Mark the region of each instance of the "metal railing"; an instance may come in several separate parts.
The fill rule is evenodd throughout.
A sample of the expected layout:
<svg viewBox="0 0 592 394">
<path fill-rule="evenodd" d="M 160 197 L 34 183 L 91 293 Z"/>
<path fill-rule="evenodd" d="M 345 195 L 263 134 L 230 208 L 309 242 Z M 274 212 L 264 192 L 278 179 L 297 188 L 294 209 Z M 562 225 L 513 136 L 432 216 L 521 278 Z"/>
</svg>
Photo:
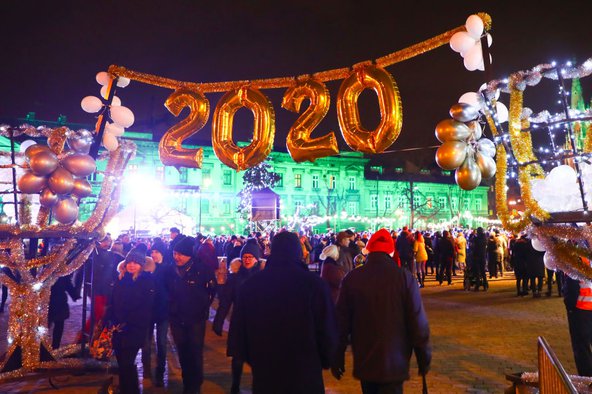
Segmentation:
<svg viewBox="0 0 592 394">
<path fill-rule="evenodd" d="M 574 385 L 571 381 L 562 365 L 557 358 L 554 352 L 546 341 L 544 337 L 538 337 L 538 359 L 539 381 L 539 389 L 541 394 L 577 394 L 577 391 Z"/>
</svg>

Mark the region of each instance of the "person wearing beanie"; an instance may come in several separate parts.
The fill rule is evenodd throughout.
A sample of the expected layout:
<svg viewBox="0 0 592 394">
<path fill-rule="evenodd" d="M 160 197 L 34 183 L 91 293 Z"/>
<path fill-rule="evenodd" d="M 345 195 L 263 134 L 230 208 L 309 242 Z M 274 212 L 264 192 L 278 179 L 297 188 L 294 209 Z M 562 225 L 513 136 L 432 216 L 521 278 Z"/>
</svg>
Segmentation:
<svg viewBox="0 0 592 394">
<path fill-rule="evenodd" d="M 331 294 L 331 298 L 334 304 L 337 302 L 341 282 L 347 273 L 344 267 L 339 264 L 339 248 L 335 245 L 328 245 L 323 249 L 319 258 L 323 261 L 320 276 L 327 284 L 329 286 Z"/>
<path fill-rule="evenodd" d="M 114 325 L 121 327 L 113 335 L 112 341 L 119 368 L 119 377 L 121 393 L 140 393 L 137 370 L 135 360 L 138 352 L 144 343 L 151 319 L 155 287 L 152 275 L 143 270 L 146 256 L 138 251 L 132 249 L 121 264 L 122 268 L 119 278 L 115 283 L 108 313 L 109 319 Z"/>
<path fill-rule="evenodd" d="M 355 256 L 350 248 L 351 237 L 346 231 L 342 231 L 337 234 L 336 239 L 335 245 L 339 248 L 339 256 L 338 265 L 342 266 L 347 272 L 351 271 L 354 267 L 353 262 L 353 258 Z"/>
<path fill-rule="evenodd" d="M 152 317 L 147 335 L 147 339 L 142 349 L 142 357 L 144 376 L 151 376 L 151 346 L 154 341 L 154 329 L 156 326 L 156 344 L 157 364 L 154 376 L 154 385 L 161 388 L 164 384 L 164 374 L 166 366 L 167 340 L 167 334 L 169 322 L 168 317 L 168 295 L 165 284 L 165 277 L 166 271 L 172 269 L 172 265 L 168 259 L 168 252 L 165 244 L 160 238 L 156 238 L 153 243 L 150 250 L 150 254 L 154 264 L 154 268 L 152 275 L 155 282 L 155 294 L 152 312 Z"/>
<path fill-rule="evenodd" d="M 215 272 L 218 268 L 218 261 L 215 248 L 213 241 L 211 237 L 204 237 L 203 235 L 199 234 L 202 238 L 199 242 L 197 250 L 197 259 L 203 263 L 206 267 Z"/>
<path fill-rule="evenodd" d="M 203 382 L 203 352 L 205 336 L 206 321 L 209 316 L 209 309 L 214 297 L 216 284 L 214 272 L 203 264 L 193 253 L 195 242 L 192 237 L 185 237 L 174 246 L 173 257 L 175 265 L 165 272 L 165 285 L 169 300 L 169 320 L 171 331 L 177 350 L 182 373 L 184 393 L 199 393 Z"/>
<path fill-rule="evenodd" d="M 345 370 L 345 353 L 347 346 L 351 342 L 354 361 L 353 376 L 360 380 L 363 393 L 392 392 L 403 392 L 403 382 L 409 379 L 410 358 L 413 350 L 416 357 L 420 374 L 424 375 L 428 372 L 431 361 L 431 348 L 428 322 L 417 283 L 410 271 L 397 266 L 391 257 L 395 250 L 393 239 L 387 229 L 382 229 L 371 235 L 366 247 L 368 255 L 366 264 L 352 271 L 343 279 L 337 303 L 337 314 L 340 340 L 331 371 L 335 378 L 340 379 Z"/>
<path fill-rule="evenodd" d="M 315 274 L 308 271 L 302 263 L 302 248 L 297 234 L 285 231 L 277 234 L 272 238 L 270 255 L 265 269 L 254 275 L 242 284 L 235 302 L 235 308 L 231 320 L 228 342 L 228 350 L 230 354 L 249 363 L 252 369 L 254 393 L 275 393 L 286 392 L 286 385 L 289 380 L 290 392 L 296 393 L 319 394 L 325 393 L 322 370 L 329 367 L 335 349 L 337 330 L 333 306 L 327 285 Z"/>
<path fill-rule="evenodd" d="M 259 260 L 260 258 L 260 248 L 256 238 L 249 238 L 241 250 L 240 255 L 241 264 L 238 272 L 230 274 L 226 283 L 218 292 L 219 304 L 213 324 L 212 329 L 218 336 L 222 336 L 224 322 L 229 312 L 231 307 L 236 301 L 240 289 L 245 281 L 251 277 L 260 270 Z M 232 373 L 232 384 L 230 394 L 236 394 L 240 393 L 240 385 L 243 369 L 244 360 L 237 356 L 236 357 L 228 347 L 227 355 L 232 357 L 231 367 Z M 248 297 L 248 295 L 242 294 L 242 297 Z"/>
</svg>

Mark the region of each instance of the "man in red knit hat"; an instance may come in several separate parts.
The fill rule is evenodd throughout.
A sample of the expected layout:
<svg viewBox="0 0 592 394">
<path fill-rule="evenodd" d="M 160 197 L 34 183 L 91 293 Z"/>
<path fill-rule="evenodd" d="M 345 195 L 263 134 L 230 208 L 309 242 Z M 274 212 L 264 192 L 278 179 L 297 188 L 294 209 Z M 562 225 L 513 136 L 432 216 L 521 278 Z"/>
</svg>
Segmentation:
<svg viewBox="0 0 592 394">
<path fill-rule="evenodd" d="M 431 349 L 428 323 L 417 283 L 410 271 L 397 266 L 392 259 L 395 247 L 390 233 L 385 229 L 381 229 L 372 235 L 366 246 L 368 257 L 365 265 L 352 271 L 343 279 L 337 303 L 337 313 L 339 328 L 339 347 L 331 372 L 339 380 L 345 371 L 344 355 L 350 336 L 353 352 L 354 363 L 353 376 L 361 381 L 362 392 L 366 394 L 379 393 L 402 393 L 404 381 L 409 379 L 409 365 L 412 351 L 415 352 L 420 374 L 424 375 L 428 372 L 431 360 Z"/>
</svg>

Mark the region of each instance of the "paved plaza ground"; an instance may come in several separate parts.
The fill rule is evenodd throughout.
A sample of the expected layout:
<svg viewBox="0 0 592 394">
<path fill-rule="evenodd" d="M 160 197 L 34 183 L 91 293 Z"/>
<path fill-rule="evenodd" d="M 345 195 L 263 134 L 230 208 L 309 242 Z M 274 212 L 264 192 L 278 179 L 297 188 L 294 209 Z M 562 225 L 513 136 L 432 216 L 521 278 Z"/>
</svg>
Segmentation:
<svg viewBox="0 0 592 394">
<path fill-rule="evenodd" d="M 430 324 L 433 349 L 432 368 L 427 379 L 430 393 L 500 393 L 509 386 L 505 374 L 523 371 L 535 371 L 537 363 L 537 336 L 545 336 L 569 374 L 575 373 L 563 301 L 554 288 L 553 297 L 516 297 L 513 276 L 510 272 L 502 279 L 492 279 L 489 291 L 467 292 L 463 290 L 461 277 L 456 277 L 453 284 L 440 286 L 431 277 L 422 293 Z M 109 376 L 105 374 L 92 374 L 83 376 L 70 376 L 54 378 L 54 382 L 60 389 L 54 390 L 46 379 L 0 385 L 0 393 L 97 393 L 101 385 Z M 230 359 L 226 358 L 226 334 L 221 338 L 215 336 L 208 325 L 205 353 L 205 382 L 202 388 L 204 394 L 228 393 L 230 388 Z M 351 353 L 346 359 L 346 373 L 340 382 L 334 379 L 329 371 L 325 372 L 326 393 L 360 393 L 359 384 L 351 375 L 352 364 Z M 169 354 L 169 375 L 168 388 L 154 388 L 148 379 L 143 379 L 144 393 L 182 393 L 179 367 L 175 354 Z M 80 325 L 81 304 L 71 305 L 72 317 L 67 323 L 64 343 L 71 343 Z M 421 393 L 421 381 L 417 374 L 417 367 L 413 361 L 411 380 L 405 383 L 404 389 L 406 393 Z M 251 375 L 247 366 L 243 380 L 243 393 L 250 393 Z M 0 316 L 0 333 L 5 332 L 7 324 L 7 312 Z M 6 349 L 5 334 L 0 334 L 0 351 Z M 289 385 L 289 374 L 285 383 Z"/>
</svg>

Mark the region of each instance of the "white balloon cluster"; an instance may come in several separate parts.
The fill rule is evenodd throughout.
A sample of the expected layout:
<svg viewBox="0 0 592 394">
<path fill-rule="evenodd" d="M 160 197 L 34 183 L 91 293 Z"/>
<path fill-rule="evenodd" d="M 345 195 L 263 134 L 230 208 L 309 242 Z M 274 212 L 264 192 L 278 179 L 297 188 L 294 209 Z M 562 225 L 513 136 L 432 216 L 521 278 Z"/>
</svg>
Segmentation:
<svg viewBox="0 0 592 394">
<path fill-rule="evenodd" d="M 484 31 L 484 24 L 481 18 L 477 15 L 470 15 L 465 24 L 466 32 L 457 32 L 451 37 L 450 44 L 451 48 L 456 52 L 460 53 L 464 60 L 464 65 L 467 70 L 472 71 L 479 70 L 484 71 L 484 64 L 483 53 L 480 39 Z M 492 38 L 491 34 L 487 33 L 487 43 L 489 48 L 492 44 Z M 490 56 L 490 64 L 492 61 L 491 54 Z"/>
<path fill-rule="evenodd" d="M 545 179 L 533 179 L 531 182 L 533 196 L 537 201 L 541 207 L 549 212 L 567 212 L 571 211 L 582 210 L 583 206 L 577 178 L 577 173 L 573 168 L 567 165 L 561 165 L 552 169 L 547 175 Z M 585 197 L 587 201 L 592 201 L 592 166 L 586 163 L 580 163 L 580 170 L 584 188 Z"/>
<path fill-rule="evenodd" d="M 474 92 L 466 92 L 459 98 L 458 102 L 467 104 L 480 109 L 480 112 L 484 113 L 484 102 L 480 93 Z M 509 115 L 508 109 L 505 104 L 497 100 L 495 104 L 496 108 L 496 112 L 497 120 L 500 124 L 508 121 Z M 499 97 L 499 90 L 497 90 L 495 96 L 496 101 Z M 486 88 L 485 84 L 481 86 L 480 91 Z"/>
<path fill-rule="evenodd" d="M 121 105 L 121 101 L 118 96 L 113 96 L 112 102 L 108 109 L 108 113 L 112 122 L 106 123 L 102 141 L 103 146 L 110 151 L 117 150 L 119 143 L 117 137 L 121 137 L 124 133 L 126 128 L 132 127 L 135 119 L 133 112 L 128 108 Z M 104 101 L 109 97 L 107 91 L 109 84 L 114 77 L 110 74 L 106 72 L 99 72 L 96 76 L 96 81 L 102 86 L 100 92 L 102 99 L 95 96 L 87 96 L 82 99 L 81 104 L 82 109 L 88 113 L 97 113 L 104 110 L 105 105 Z M 131 81 L 127 78 L 120 77 L 117 82 L 117 87 L 121 88 L 125 88 Z"/>
</svg>

